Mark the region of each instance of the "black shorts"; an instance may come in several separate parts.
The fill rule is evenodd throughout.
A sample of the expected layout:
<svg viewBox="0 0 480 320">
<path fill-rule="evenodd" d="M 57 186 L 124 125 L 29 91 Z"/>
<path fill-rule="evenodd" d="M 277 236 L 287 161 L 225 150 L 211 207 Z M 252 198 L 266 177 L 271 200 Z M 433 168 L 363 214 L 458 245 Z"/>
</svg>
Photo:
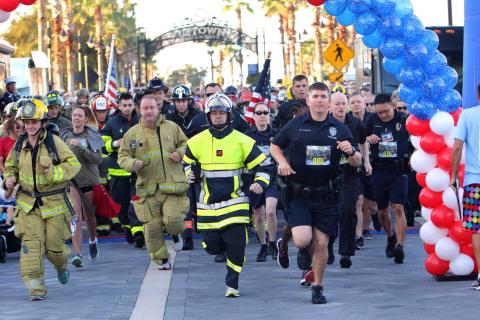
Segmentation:
<svg viewBox="0 0 480 320">
<path fill-rule="evenodd" d="M 93 186 L 82 186 L 84 187 L 80 187 L 80 190 L 84 193 L 90 192 L 93 191 Z"/>
<path fill-rule="evenodd" d="M 293 227 L 300 226 L 311 226 L 330 236 L 334 236 L 336 234 L 338 225 L 338 208 L 337 201 L 320 201 L 315 199 L 293 198 L 289 205 L 289 213 L 288 211 L 290 225 Z"/>
<path fill-rule="evenodd" d="M 379 210 L 388 208 L 389 203 L 405 205 L 408 197 L 408 174 L 401 172 L 393 172 L 382 170 L 378 170 L 373 172 L 371 179 L 373 189 L 376 202 Z"/>
<path fill-rule="evenodd" d="M 367 176 L 363 175 L 361 177 L 361 184 L 360 195 L 361 193 L 364 197 L 365 198 L 372 201 L 375 201 L 375 198 L 371 181 L 371 176 Z"/>
<path fill-rule="evenodd" d="M 265 191 L 260 194 L 256 194 L 252 192 L 249 193 L 249 200 L 251 208 L 256 209 L 262 207 L 266 202 L 266 198 L 272 197 L 273 198 L 279 199 L 280 198 L 280 194 L 277 188 L 275 183 L 270 183 L 270 184 Z"/>
</svg>

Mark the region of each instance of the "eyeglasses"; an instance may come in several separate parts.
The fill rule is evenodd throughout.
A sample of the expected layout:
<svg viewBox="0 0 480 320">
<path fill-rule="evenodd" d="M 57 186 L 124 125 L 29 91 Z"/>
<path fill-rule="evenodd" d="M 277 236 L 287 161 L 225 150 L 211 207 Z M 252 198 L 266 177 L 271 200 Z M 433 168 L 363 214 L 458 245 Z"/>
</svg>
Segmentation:
<svg viewBox="0 0 480 320">
<path fill-rule="evenodd" d="M 396 110 L 399 111 L 403 110 L 407 110 L 407 109 L 406 105 L 405 107 L 397 107 Z"/>
<path fill-rule="evenodd" d="M 268 111 L 255 111 L 255 114 L 260 116 L 261 115 L 269 115 L 270 112 Z"/>
</svg>

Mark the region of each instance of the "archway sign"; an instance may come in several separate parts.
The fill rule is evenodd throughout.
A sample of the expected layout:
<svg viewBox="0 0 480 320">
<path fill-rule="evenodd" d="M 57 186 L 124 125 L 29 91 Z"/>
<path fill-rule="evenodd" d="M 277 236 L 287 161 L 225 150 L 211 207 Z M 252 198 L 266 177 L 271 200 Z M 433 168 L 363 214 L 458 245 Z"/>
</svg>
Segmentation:
<svg viewBox="0 0 480 320">
<path fill-rule="evenodd" d="M 258 55 L 258 37 L 252 37 L 236 29 L 231 27 L 226 23 L 215 17 L 209 17 L 205 14 L 200 15 L 198 11 L 192 18 L 186 18 L 181 25 L 174 26 L 173 29 L 162 34 L 148 43 L 147 48 L 148 56 L 152 56 L 159 52 L 160 50 L 173 45 L 186 42 L 194 42 L 217 43 L 235 45 L 250 50 Z"/>
<path fill-rule="evenodd" d="M 422 206 L 422 216 L 428 221 L 420 228 L 420 235 L 428 256 L 425 261 L 425 267 L 428 272 L 437 276 L 443 275 L 449 271 L 455 275 L 468 275 L 477 270 L 471 243 L 471 233 L 464 229 L 460 216 L 462 209 L 454 191 L 449 187 L 454 128 L 461 112 L 461 96 L 454 88 L 458 79 L 456 71 L 447 65 L 447 58 L 437 50 L 439 42 L 438 36 L 432 31 L 425 29 L 421 21 L 416 17 L 410 0 L 307 0 L 311 5 L 323 5 L 327 13 L 336 17 L 337 22 L 345 26 L 353 25 L 357 33 L 363 36 L 363 43 L 370 48 L 378 48 L 384 55 L 383 66 L 387 72 L 394 74 L 401 83 L 399 93 L 402 100 L 406 102 L 411 114 L 407 121 L 407 128 L 411 135 L 411 141 L 416 149 L 411 158 L 411 166 L 417 173 L 417 180 L 422 187 L 419 199 Z M 463 186 L 464 160 L 463 159 L 458 175 Z M 463 191 L 460 187 L 459 198 L 462 198 Z"/>
</svg>

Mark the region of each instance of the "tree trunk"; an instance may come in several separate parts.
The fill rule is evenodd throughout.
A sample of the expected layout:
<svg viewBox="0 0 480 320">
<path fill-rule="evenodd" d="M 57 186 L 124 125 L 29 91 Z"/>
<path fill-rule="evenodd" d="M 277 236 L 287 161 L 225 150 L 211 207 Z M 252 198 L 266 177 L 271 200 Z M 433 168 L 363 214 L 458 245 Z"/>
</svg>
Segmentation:
<svg viewBox="0 0 480 320">
<path fill-rule="evenodd" d="M 67 39 L 65 43 L 66 70 L 67 82 L 67 88 L 66 88 L 69 93 L 73 94 L 75 89 L 74 86 L 74 64 L 73 43 L 73 39 L 72 32 L 74 31 L 74 27 L 72 23 L 72 0 L 63 0 L 62 3 L 64 29 L 67 34 Z"/>
<path fill-rule="evenodd" d="M 314 42 L 315 47 L 314 50 L 315 53 L 314 58 L 313 70 L 314 78 L 318 81 L 322 81 L 323 77 L 322 75 L 323 57 L 323 52 L 321 34 L 321 20 L 320 22 L 321 14 L 321 8 L 316 8 L 315 11 L 314 21 L 312 25 L 314 28 L 314 33 L 315 37 Z"/>
<path fill-rule="evenodd" d="M 296 68 L 296 47 L 295 49 L 296 44 L 295 23 L 295 6 L 293 5 L 289 5 L 288 10 L 288 43 L 290 59 L 290 79 L 291 79 L 295 76 Z"/>
<path fill-rule="evenodd" d="M 220 47 L 219 52 L 219 57 L 218 72 L 217 83 L 218 83 L 223 86 L 224 82 L 223 77 L 223 62 L 224 58 L 223 51 Z"/>
<path fill-rule="evenodd" d="M 46 38 L 46 24 L 47 26 L 45 14 L 46 10 L 46 0 L 39 0 L 37 10 L 37 16 L 38 48 L 37 50 L 47 54 L 47 50 L 45 42 Z M 37 93 L 44 95 L 48 90 L 47 69 L 42 69 L 42 77 L 41 92 Z"/>
<path fill-rule="evenodd" d="M 103 21 L 100 3 L 99 4 L 99 0 L 97 0 L 96 5 L 94 17 L 95 25 L 96 48 L 97 54 L 97 63 L 98 85 L 98 90 L 104 90 L 104 85 L 103 81 L 104 77 L 103 62 L 103 57 L 102 53 L 103 45 L 102 36 L 103 38 L 103 29 L 102 25 Z"/>
<path fill-rule="evenodd" d="M 286 27 L 285 25 L 286 23 L 285 18 L 283 15 L 279 15 L 279 23 L 280 27 L 279 27 L 281 38 L 282 52 L 283 62 L 284 76 L 288 76 L 287 62 L 287 58 L 288 60 L 287 54 L 285 40 Z"/>
<path fill-rule="evenodd" d="M 53 26 L 52 39 L 52 65 L 53 85 L 53 89 L 61 91 L 63 88 L 63 61 L 62 46 L 60 40 L 60 36 L 62 29 L 61 5 L 59 0 L 55 0 L 52 7 Z"/>
</svg>

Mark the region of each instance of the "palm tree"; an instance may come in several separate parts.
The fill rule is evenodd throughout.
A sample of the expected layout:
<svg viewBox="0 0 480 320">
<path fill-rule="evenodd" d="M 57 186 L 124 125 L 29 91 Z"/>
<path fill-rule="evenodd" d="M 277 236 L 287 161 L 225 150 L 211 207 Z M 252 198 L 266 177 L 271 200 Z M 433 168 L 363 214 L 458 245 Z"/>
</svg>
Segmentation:
<svg viewBox="0 0 480 320">
<path fill-rule="evenodd" d="M 72 0 L 62 0 L 63 24 L 63 29 L 62 34 L 64 34 L 65 40 L 65 52 L 67 84 L 67 92 L 73 93 L 75 89 L 74 86 L 74 62 L 73 45 L 73 41 L 72 32 L 74 32 L 74 27 L 72 23 Z"/>
<path fill-rule="evenodd" d="M 63 85 L 63 54 L 61 42 L 60 37 L 62 30 L 61 4 L 60 0 L 54 0 L 52 4 L 52 20 L 53 18 L 52 26 L 53 24 L 52 33 L 52 54 L 51 52 L 52 62 L 53 89 L 62 90 L 64 86 Z"/>
<path fill-rule="evenodd" d="M 322 42 L 322 34 L 321 30 L 322 26 L 321 19 L 322 14 L 322 10 L 320 7 L 316 7 L 315 10 L 314 21 L 312 25 L 314 29 L 314 54 L 315 60 L 313 74 L 316 79 L 320 81 L 322 80 L 323 53 Z"/>
</svg>

